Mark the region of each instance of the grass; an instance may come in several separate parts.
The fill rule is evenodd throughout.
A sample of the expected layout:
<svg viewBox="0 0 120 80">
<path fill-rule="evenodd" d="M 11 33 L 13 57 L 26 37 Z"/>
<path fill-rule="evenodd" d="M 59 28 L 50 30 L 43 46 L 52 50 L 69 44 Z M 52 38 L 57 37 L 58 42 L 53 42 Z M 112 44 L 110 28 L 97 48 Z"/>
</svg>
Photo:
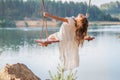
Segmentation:
<svg viewBox="0 0 120 80">
<path fill-rule="evenodd" d="M 76 80 L 78 78 L 76 77 L 77 71 L 72 71 L 72 70 L 68 73 L 69 74 L 65 73 L 64 67 L 63 69 L 59 64 L 57 68 L 57 73 L 54 75 L 52 75 L 51 70 L 50 72 L 49 70 L 50 80 Z"/>
</svg>

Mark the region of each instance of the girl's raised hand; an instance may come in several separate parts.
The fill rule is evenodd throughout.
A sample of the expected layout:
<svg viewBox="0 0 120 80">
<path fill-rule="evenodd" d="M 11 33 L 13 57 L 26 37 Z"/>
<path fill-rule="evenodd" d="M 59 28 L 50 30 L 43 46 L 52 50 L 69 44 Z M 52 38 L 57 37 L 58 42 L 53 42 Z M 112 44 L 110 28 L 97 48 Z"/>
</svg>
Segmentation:
<svg viewBox="0 0 120 80">
<path fill-rule="evenodd" d="M 48 16 L 48 13 L 47 12 L 43 12 L 43 16 L 46 17 Z"/>
</svg>

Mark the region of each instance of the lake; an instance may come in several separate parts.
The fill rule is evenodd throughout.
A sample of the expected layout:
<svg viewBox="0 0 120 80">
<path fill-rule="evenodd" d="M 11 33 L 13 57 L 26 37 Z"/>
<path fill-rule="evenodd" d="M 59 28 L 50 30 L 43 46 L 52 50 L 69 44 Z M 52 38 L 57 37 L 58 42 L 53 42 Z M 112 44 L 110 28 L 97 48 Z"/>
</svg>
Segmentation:
<svg viewBox="0 0 120 80">
<path fill-rule="evenodd" d="M 47 47 L 43 47 L 36 45 L 38 44 L 34 42 L 35 39 L 39 39 L 40 37 L 41 28 L 0 28 L 0 69 L 8 63 L 10 64 L 13 63 L 17 63 L 17 62 L 26 64 L 33 72 L 34 73 L 43 80 L 48 79 L 50 78 L 48 71 L 50 70 L 54 75 L 56 72 L 56 67 L 59 63 L 59 54 L 58 43 L 56 43 L 52 44 Z M 93 36 L 96 38 L 92 41 L 85 41 L 84 45 L 82 48 L 81 47 L 79 52 L 80 58 L 80 67 L 76 70 L 78 70 L 77 74 L 78 80 L 120 80 L 120 25 L 107 25 L 103 26 L 90 26 L 89 29 L 89 35 Z M 50 28 L 49 29 L 49 34 L 51 34 L 59 30 L 59 28 L 54 29 Z M 45 32 L 43 35 L 44 36 Z"/>
</svg>

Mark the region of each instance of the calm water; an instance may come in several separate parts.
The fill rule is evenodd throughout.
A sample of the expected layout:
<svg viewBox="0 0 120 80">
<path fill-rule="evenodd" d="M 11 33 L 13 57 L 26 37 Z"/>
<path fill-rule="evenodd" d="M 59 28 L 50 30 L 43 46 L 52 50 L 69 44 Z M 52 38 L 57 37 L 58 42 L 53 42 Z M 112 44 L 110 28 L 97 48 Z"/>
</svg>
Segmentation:
<svg viewBox="0 0 120 80">
<path fill-rule="evenodd" d="M 59 61 L 59 56 L 58 45 L 57 43 L 50 45 L 47 47 L 41 47 L 37 45 L 34 41 L 34 39 L 36 39 L 40 38 L 40 33 L 41 29 L 31 28 L 10 28 L 2 29 L 1 27 L 0 32 L 0 69 L 7 63 L 17 63 L 17 62 L 26 64 L 33 72 L 43 80 L 44 80 L 50 77 L 49 76 L 48 71 L 51 70 L 53 74 L 56 72 L 56 66 L 58 65 Z M 120 37 L 119 39 L 120 33 L 120 25 L 113 25 L 111 26 L 91 26 L 89 30 L 89 35 L 94 36 L 95 38 L 95 40 L 91 41 L 90 42 L 86 41 L 83 48 L 80 48 L 80 67 L 78 68 L 78 72 L 77 74 L 78 80 L 120 80 L 120 56 Z M 49 29 L 49 34 L 56 32 L 59 29 Z"/>
</svg>

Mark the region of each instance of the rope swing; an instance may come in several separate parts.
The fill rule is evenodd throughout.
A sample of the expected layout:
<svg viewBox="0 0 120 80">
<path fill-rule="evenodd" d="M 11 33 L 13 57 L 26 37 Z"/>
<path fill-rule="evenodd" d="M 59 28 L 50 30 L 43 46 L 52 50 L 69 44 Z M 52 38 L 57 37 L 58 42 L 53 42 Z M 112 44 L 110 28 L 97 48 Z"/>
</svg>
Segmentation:
<svg viewBox="0 0 120 80">
<path fill-rule="evenodd" d="M 49 40 L 48 37 L 48 33 L 47 20 L 45 16 L 43 16 L 43 19 L 42 30 L 40 34 L 40 39 L 35 40 L 35 42 L 36 42 L 41 46 L 47 46 L 49 44 L 59 42 L 59 40 Z M 88 9 L 87 7 L 86 14 L 87 19 L 89 17 L 88 13 L 90 6 L 91 0 L 89 0 Z M 43 12 L 45 12 L 45 7 L 44 0 L 42 0 L 42 4 Z M 43 38 L 44 28 L 45 27 L 46 27 L 46 31 L 45 36 L 46 34 L 45 38 L 47 39 L 41 39 Z"/>
<path fill-rule="evenodd" d="M 47 22 L 46 17 L 43 16 L 43 19 L 42 30 L 40 34 L 40 38 L 42 39 L 43 37 L 44 27 L 46 27 L 46 37 L 48 42 L 48 33 Z M 45 12 L 45 9 L 44 0 L 42 0 L 42 4 L 43 12 Z"/>
<path fill-rule="evenodd" d="M 41 46 L 47 46 L 49 44 L 59 42 L 59 40 L 53 40 L 55 41 L 51 40 L 48 40 L 48 32 L 47 21 L 46 17 L 43 16 L 43 19 L 42 30 L 40 34 L 40 39 L 35 40 L 35 42 L 36 42 Z M 43 38 L 44 28 L 45 26 L 46 28 L 46 33 L 45 36 L 46 34 L 46 39 L 41 39 Z M 45 12 L 45 7 L 44 0 L 42 0 L 42 4 L 43 12 Z"/>
</svg>

